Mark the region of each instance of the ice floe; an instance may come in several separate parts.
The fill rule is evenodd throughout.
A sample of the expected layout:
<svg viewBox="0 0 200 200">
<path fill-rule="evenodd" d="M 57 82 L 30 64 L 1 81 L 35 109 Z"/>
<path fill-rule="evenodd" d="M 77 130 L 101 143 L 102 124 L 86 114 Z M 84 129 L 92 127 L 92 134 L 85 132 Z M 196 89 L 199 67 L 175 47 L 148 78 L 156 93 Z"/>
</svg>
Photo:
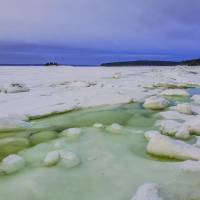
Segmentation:
<svg viewBox="0 0 200 200">
<path fill-rule="evenodd" d="M 117 134 L 122 133 L 123 126 L 119 125 L 121 124 L 114 123 L 110 125 L 111 126 L 106 127 L 106 130 L 110 132 L 115 133 Z"/>
<path fill-rule="evenodd" d="M 13 154 L 11 155 L 10 155 L 4 158 L 0 164 L 0 169 L 1 173 L 10 174 L 18 171 L 24 167 L 25 165 L 25 161 L 22 157 L 18 155 Z"/>
<path fill-rule="evenodd" d="M 188 139 L 190 136 L 190 132 L 188 126 L 182 123 L 178 122 L 174 120 L 163 120 L 159 121 L 156 125 L 160 127 L 160 129 L 161 133 L 167 135 L 171 136 L 175 136 L 176 138 L 183 139 Z"/>
<path fill-rule="evenodd" d="M 46 156 L 44 160 L 44 165 L 47 166 L 51 166 L 55 165 L 59 162 L 60 158 L 61 158 L 60 153 L 59 151 L 51 151 L 53 152 L 49 152 Z"/>
<path fill-rule="evenodd" d="M 151 138 L 150 138 L 149 142 L 147 146 L 147 152 L 156 156 L 158 156 L 172 158 L 183 160 L 189 160 L 187 159 L 194 160 L 200 160 L 200 149 L 193 146 L 182 141 L 176 140 L 171 138 L 167 136 L 161 135 L 157 135 Z"/>
<path fill-rule="evenodd" d="M 154 96 L 151 97 L 145 100 L 144 105 L 143 103 L 144 108 L 152 109 L 153 110 L 157 110 L 164 109 L 169 106 L 169 101 L 162 97 Z"/>
</svg>

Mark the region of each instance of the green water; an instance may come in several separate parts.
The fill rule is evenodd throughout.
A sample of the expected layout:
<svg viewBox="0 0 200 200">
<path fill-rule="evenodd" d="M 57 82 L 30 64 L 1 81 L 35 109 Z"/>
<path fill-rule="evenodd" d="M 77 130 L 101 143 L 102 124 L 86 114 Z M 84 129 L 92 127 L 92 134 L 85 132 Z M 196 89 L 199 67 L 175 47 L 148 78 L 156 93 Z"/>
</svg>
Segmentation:
<svg viewBox="0 0 200 200">
<path fill-rule="evenodd" d="M 147 142 L 143 135 L 146 130 L 152 129 L 156 120 L 156 112 L 142 109 L 141 104 L 127 104 L 129 105 L 103 107 L 87 109 L 53 116 L 41 119 L 32 120 L 33 127 L 25 132 L 13 133 L 18 137 L 24 137 L 28 140 L 40 130 L 53 130 L 59 132 L 66 128 L 77 127 L 81 127 L 83 131 L 82 135 L 75 139 L 61 138 L 57 138 L 35 145 L 31 145 L 18 153 L 20 155 L 24 157 L 27 163 L 25 168 L 15 174 L 4 176 L 0 176 L 0 200 L 14 200 L 18 199 L 23 200 L 130 200 L 138 186 L 146 182 L 155 182 L 161 184 L 161 196 L 167 200 L 192 200 L 187 197 L 191 193 L 198 192 L 200 185 L 199 173 L 193 173 L 180 172 L 174 168 L 174 161 L 155 158 L 148 155 L 145 150 Z M 75 152 L 81 159 L 81 165 L 70 169 L 63 168 L 59 164 L 53 167 L 44 167 L 43 162 L 45 155 L 49 152 L 58 149 L 64 149 Z M 98 129 L 93 127 L 93 123 L 102 123 L 106 126 L 116 123 L 123 125 L 121 133 L 117 134 L 110 132 L 105 129 Z"/>
</svg>

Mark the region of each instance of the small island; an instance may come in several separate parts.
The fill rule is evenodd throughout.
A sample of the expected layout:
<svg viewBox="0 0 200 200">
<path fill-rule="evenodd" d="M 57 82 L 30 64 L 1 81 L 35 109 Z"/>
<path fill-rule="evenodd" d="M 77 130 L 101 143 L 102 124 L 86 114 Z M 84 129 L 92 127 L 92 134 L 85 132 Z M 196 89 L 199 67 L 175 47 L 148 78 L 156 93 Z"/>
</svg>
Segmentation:
<svg viewBox="0 0 200 200">
<path fill-rule="evenodd" d="M 58 66 L 58 63 L 54 62 L 48 62 L 44 65 L 47 66 Z"/>
</svg>

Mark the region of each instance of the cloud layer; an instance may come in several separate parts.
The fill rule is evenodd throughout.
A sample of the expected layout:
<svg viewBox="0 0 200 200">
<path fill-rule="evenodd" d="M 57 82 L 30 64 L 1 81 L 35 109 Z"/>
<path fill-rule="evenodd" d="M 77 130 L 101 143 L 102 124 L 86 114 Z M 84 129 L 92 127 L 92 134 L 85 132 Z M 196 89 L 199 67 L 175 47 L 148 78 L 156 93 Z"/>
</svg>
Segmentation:
<svg viewBox="0 0 200 200">
<path fill-rule="evenodd" d="M 162 57 L 179 59 L 198 55 L 200 38 L 200 16 L 199 12 L 200 4 L 199 0 L 125 0 L 121 1 L 111 0 L 28 0 L 7 0 L 1 2 L 0 13 L 0 59 L 6 62 L 10 58 L 14 63 L 17 58 L 23 62 L 23 59 L 30 62 L 38 58 L 43 60 L 52 58 L 53 54 L 56 60 L 61 57 L 63 62 L 70 60 L 73 63 L 80 63 L 83 59 L 85 63 L 97 63 L 106 58 L 113 59 L 119 57 L 119 59 L 136 59 L 142 57 Z M 41 51 L 39 54 L 38 49 Z"/>
</svg>

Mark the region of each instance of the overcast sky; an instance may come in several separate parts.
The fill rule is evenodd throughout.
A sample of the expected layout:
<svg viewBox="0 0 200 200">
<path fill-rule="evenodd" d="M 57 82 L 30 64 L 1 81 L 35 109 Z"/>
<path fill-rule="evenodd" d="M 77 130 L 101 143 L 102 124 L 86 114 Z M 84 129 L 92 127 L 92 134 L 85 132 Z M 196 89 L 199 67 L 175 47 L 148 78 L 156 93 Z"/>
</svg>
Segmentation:
<svg viewBox="0 0 200 200">
<path fill-rule="evenodd" d="M 200 46 L 200 0 L 0 0 L 0 63 L 43 63 L 49 61 L 56 61 L 60 63 L 79 64 L 97 64 L 108 61 L 113 61 L 143 59 L 158 59 L 167 60 L 171 59 L 176 60 L 196 57 L 200 57 L 199 44 Z"/>
</svg>

